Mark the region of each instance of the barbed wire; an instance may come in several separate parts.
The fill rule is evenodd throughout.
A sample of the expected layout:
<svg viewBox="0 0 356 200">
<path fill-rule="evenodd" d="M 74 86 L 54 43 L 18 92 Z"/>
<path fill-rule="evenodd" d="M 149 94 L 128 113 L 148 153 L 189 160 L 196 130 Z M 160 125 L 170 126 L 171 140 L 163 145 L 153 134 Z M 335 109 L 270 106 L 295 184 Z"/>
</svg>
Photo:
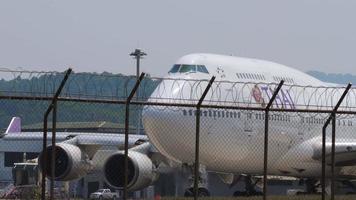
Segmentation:
<svg viewBox="0 0 356 200">
<path fill-rule="evenodd" d="M 263 83 L 218 81 L 213 83 L 205 101 L 212 105 L 236 106 L 245 107 L 265 107 L 279 83 Z M 312 109 L 316 110 L 333 108 L 340 98 L 346 87 L 306 86 L 284 84 L 273 105 L 274 108 L 289 109 Z M 208 84 L 208 80 L 195 80 L 173 79 L 162 79 L 159 85 L 151 96 L 150 101 L 161 101 L 164 99 L 170 103 L 193 103 L 198 101 L 201 95 Z M 356 109 L 356 88 L 352 88 L 347 95 L 343 103 L 341 104 L 340 109 L 344 110 L 351 111 Z"/>
<path fill-rule="evenodd" d="M 61 96 L 66 97 L 121 100 L 125 99 L 131 91 L 136 81 L 136 76 L 127 76 L 119 74 L 103 73 L 83 73 L 72 73 L 65 86 Z M 137 99 L 145 101 L 188 104 L 193 104 L 197 102 L 208 84 L 209 80 L 184 79 L 176 78 L 146 77 L 139 86 Z M 204 103 L 219 106 L 261 107 L 265 107 L 278 84 L 279 83 L 263 83 L 220 81 L 215 81 L 212 86 L 208 94 Z M 62 72 L 29 71 L 0 69 L 0 77 L 5 74 L 8 78 L 10 73 L 12 79 L 0 79 L 0 95 L 23 96 L 38 96 L 51 97 L 60 83 L 64 75 Z M 345 89 L 344 86 L 335 87 L 290 85 L 284 84 L 273 105 L 274 108 L 289 109 L 312 109 L 317 110 L 328 109 L 332 109 L 341 96 Z M 339 110 L 348 111 L 356 111 L 356 88 L 352 88 L 341 105 Z"/>
</svg>

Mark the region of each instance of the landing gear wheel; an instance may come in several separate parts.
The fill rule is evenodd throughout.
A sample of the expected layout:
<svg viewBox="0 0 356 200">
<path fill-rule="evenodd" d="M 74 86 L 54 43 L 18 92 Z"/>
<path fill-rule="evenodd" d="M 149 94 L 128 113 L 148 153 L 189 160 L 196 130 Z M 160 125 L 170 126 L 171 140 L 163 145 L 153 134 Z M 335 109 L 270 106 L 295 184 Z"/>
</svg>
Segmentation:
<svg viewBox="0 0 356 200">
<path fill-rule="evenodd" d="M 201 197 L 209 197 L 210 195 L 210 191 L 209 193 L 208 189 L 204 188 L 198 188 L 198 196 Z M 187 197 L 194 197 L 194 188 L 189 188 L 185 191 L 184 196 Z"/>
</svg>

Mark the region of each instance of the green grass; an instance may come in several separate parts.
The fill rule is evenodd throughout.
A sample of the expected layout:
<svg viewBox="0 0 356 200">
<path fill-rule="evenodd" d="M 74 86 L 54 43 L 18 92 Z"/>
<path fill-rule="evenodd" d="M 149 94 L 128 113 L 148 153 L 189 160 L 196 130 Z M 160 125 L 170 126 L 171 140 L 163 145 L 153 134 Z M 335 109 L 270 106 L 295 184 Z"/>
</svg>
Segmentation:
<svg viewBox="0 0 356 200">
<path fill-rule="evenodd" d="M 319 195 L 309 195 L 307 196 L 269 196 L 268 195 L 267 200 L 321 200 L 321 196 Z M 199 198 L 199 200 L 261 200 L 263 199 L 262 196 L 257 196 L 255 197 L 209 197 Z M 335 195 L 335 200 L 356 200 L 356 196 L 354 195 L 349 195 L 345 196 L 340 195 L 336 196 Z M 172 197 L 162 197 L 161 200 L 190 200 L 194 198 L 184 198 L 176 197 L 178 198 Z M 326 199 L 328 200 L 331 198 L 327 196 Z"/>
<path fill-rule="evenodd" d="M 321 196 L 319 195 L 309 195 L 305 196 L 301 195 L 302 196 L 269 196 L 268 195 L 267 200 L 321 200 Z M 202 197 L 198 199 L 200 200 L 263 200 L 262 196 L 256 196 L 252 197 Z M 356 195 L 346 195 L 348 196 L 341 195 L 337 195 L 336 197 L 335 195 L 335 200 L 356 200 Z M 193 200 L 193 198 L 175 197 L 162 197 L 161 200 Z M 85 200 L 80 198 L 76 199 L 72 199 L 71 197 L 71 200 Z M 330 196 L 326 196 L 326 200 L 330 200 Z M 142 200 L 144 199 L 139 199 Z"/>
</svg>

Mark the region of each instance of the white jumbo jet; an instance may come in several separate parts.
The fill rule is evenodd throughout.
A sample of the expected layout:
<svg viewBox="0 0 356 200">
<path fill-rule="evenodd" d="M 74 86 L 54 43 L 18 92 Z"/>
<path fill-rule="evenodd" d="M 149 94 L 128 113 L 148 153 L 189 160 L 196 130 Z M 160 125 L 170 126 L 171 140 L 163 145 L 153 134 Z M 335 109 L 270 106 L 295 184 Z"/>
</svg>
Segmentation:
<svg viewBox="0 0 356 200">
<path fill-rule="evenodd" d="M 231 95 L 233 82 L 243 82 L 254 87 L 239 88 L 241 98 L 247 98 L 245 106 L 254 107 L 263 107 L 270 99 L 275 88 L 271 88 L 268 83 L 277 83 L 283 79 L 287 85 L 314 86 L 314 90 L 304 91 L 305 97 L 295 98 L 295 95 L 291 94 L 292 90 L 282 88 L 273 105 L 278 108 L 290 109 L 305 108 L 307 104 L 331 109 L 344 91 L 339 85 L 323 82 L 307 74 L 292 68 L 272 62 L 254 59 L 212 54 L 190 54 L 180 58 L 173 66 L 165 80 L 156 89 L 151 96 L 151 101 L 161 98 L 170 103 L 178 103 L 193 99 L 197 100 L 201 94 L 201 90 L 195 94 L 192 84 L 184 84 L 188 80 L 210 79 L 212 75 L 217 77 L 216 81 L 232 83 L 219 84 L 219 97 L 215 94 L 206 96 L 204 104 L 216 104 L 217 99 L 225 101 L 227 105 L 237 99 Z M 263 174 L 264 150 L 264 111 L 245 111 L 209 109 L 203 108 L 201 118 L 200 143 L 200 164 L 208 171 L 220 173 L 227 183 L 233 174 L 240 174 L 259 175 Z M 315 180 L 320 179 L 321 175 L 322 129 L 327 115 L 310 116 L 310 114 L 276 113 L 270 115 L 269 141 L 268 173 L 271 175 L 290 176 Z M 171 160 L 181 163 L 194 163 L 195 157 L 195 136 L 196 127 L 194 110 L 178 108 L 162 109 L 152 106 L 147 106 L 143 111 L 143 124 L 149 140 L 160 153 Z M 356 161 L 354 157 L 356 155 L 355 118 L 338 120 L 336 147 L 336 166 L 337 176 L 341 179 L 353 179 L 356 174 Z M 338 92 L 324 90 L 320 93 L 321 97 L 314 98 L 315 87 L 328 88 L 334 88 L 339 87 Z M 330 136 L 327 140 L 327 163 L 330 163 Z M 312 189 L 307 192 L 316 191 L 316 181 L 306 181 L 312 185 L 306 187 Z M 344 107 L 356 105 L 355 99 L 348 99 L 348 105 L 342 104 Z M 303 87 L 297 87 L 292 91 L 303 93 L 297 90 L 308 90 Z M 330 164 L 326 170 L 327 176 L 330 176 Z M 251 194 L 256 191 L 246 191 Z M 211 90 L 215 90 L 213 85 Z"/>
<path fill-rule="evenodd" d="M 277 83 L 282 80 L 291 85 L 333 87 L 337 85 L 323 82 L 304 73 L 289 67 L 275 63 L 261 60 L 212 54 L 190 54 L 180 58 L 152 94 L 148 101 L 181 103 L 192 98 L 192 89 L 193 85 L 184 83 L 190 80 L 208 80 L 213 76 L 217 77 L 216 81 L 256 83 L 252 91 L 244 89 L 242 96 L 249 97 L 249 106 L 263 106 L 269 99 L 273 91 L 267 84 L 272 83 Z M 259 176 L 263 174 L 264 128 L 263 111 L 245 111 L 202 108 L 200 140 L 200 161 L 202 173 L 208 171 L 218 173 L 225 183 L 231 184 L 242 174 L 250 176 Z M 142 189 L 153 183 L 165 167 L 187 166 L 193 169 L 195 150 L 195 122 L 194 109 L 178 107 L 145 106 L 142 113 L 142 120 L 147 136 L 130 135 L 128 188 L 132 191 Z M 269 146 L 268 171 L 269 175 L 288 176 L 318 180 L 321 176 L 321 136 L 323 120 L 290 113 L 280 113 L 271 117 L 269 136 Z M 99 136 L 58 133 L 62 142 L 57 143 L 55 178 L 59 181 L 66 181 L 80 178 L 94 168 L 101 168 L 107 183 L 114 188 L 123 189 L 124 154 L 123 149 L 123 135 L 104 134 Z M 354 119 L 339 120 L 338 135 L 336 143 L 336 169 L 338 178 L 344 180 L 354 179 L 356 175 L 356 139 L 354 135 L 356 123 Z M 305 103 L 303 98 L 294 99 L 293 92 L 283 88 L 273 106 L 293 109 Z M 113 146 L 119 150 L 106 155 L 100 159 L 94 159 L 102 146 Z M 231 83 L 219 85 L 220 96 L 230 96 L 224 93 L 231 92 Z M 208 94 L 203 104 L 215 104 L 216 96 Z M 201 177 L 201 195 L 208 195 L 209 191 L 205 187 Z M 8 133 L 2 139 L 18 138 L 24 136 Z M 327 163 L 330 161 L 330 145 L 328 145 Z M 188 188 L 186 194 L 191 196 L 193 188 Z M 40 166 L 42 161 L 40 156 L 39 162 Z M 328 165 L 327 172 L 331 171 Z"/>
</svg>

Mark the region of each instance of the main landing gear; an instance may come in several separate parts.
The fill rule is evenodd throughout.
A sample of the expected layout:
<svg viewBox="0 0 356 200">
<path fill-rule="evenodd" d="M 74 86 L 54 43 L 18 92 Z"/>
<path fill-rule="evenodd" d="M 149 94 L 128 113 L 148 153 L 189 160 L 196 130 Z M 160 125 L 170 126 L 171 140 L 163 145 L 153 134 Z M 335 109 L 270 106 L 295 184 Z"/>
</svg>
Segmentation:
<svg viewBox="0 0 356 200">
<path fill-rule="evenodd" d="M 258 192 L 255 188 L 257 184 L 260 180 L 259 179 L 255 180 L 249 175 L 245 176 L 244 175 L 245 191 L 238 191 L 234 192 L 233 196 L 235 197 L 240 196 L 259 196 L 263 195 L 263 193 L 259 191 Z"/>
<path fill-rule="evenodd" d="M 304 189 L 299 188 L 293 189 L 288 189 L 287 192 L 288 195 L 316 195 L 314 194 L 320 195 L 321 193 L 321 185 L 320 181 L 314 178 L 304 178 L 306 179 L 301 179 L 299 180 L 299 184 L 300 186 L 304 186 Z M 330 185 L 327 181 L 326 188 L 326 194 L 330 194 Z"/>
<path fill-rule="evenodd" d="M 320 181 L 319 181 L 315 179 L 309 178 L 305 180 L 305 186 L 307 195 L 308 194 L 315 194 L 319 193 L 317 189 L 321 187 Z"/>
<path fill-rule="evenodd" d="M 309 178 L 305 179 L 300 179 L 299 185 L 304 185 L 304 190 L 301 190 L 297 189 L 293 192 L 290 194 L 299 195 L 305 195 L 316 194 L 320 194 L 320 190 L 321 184 L 319 180 L 312 178 Z M 329 192 L 327 191 L 326 191 L 327 193 Z"/>
<path fill-rule="evenodd" d="M 198 196 L 201 197 L 209 197 L 210 195 L 210 193 L 208 189 L 207 188 L 207 174 L 206 170 L 204 166 L 200 165 L 199 169 L 198 186 Z M 189 165 L 191 166 L 185 165 L 184 167 L 188 168 L 189 172 L 190 170 L 190 175 L 189 179 L 188 179 L 190 183 L 190 187 L 185 190 L 184 196 L 187 197 L 194 197 L 195 192 L 194 187 L 194 165 Z"/>
</svg>

